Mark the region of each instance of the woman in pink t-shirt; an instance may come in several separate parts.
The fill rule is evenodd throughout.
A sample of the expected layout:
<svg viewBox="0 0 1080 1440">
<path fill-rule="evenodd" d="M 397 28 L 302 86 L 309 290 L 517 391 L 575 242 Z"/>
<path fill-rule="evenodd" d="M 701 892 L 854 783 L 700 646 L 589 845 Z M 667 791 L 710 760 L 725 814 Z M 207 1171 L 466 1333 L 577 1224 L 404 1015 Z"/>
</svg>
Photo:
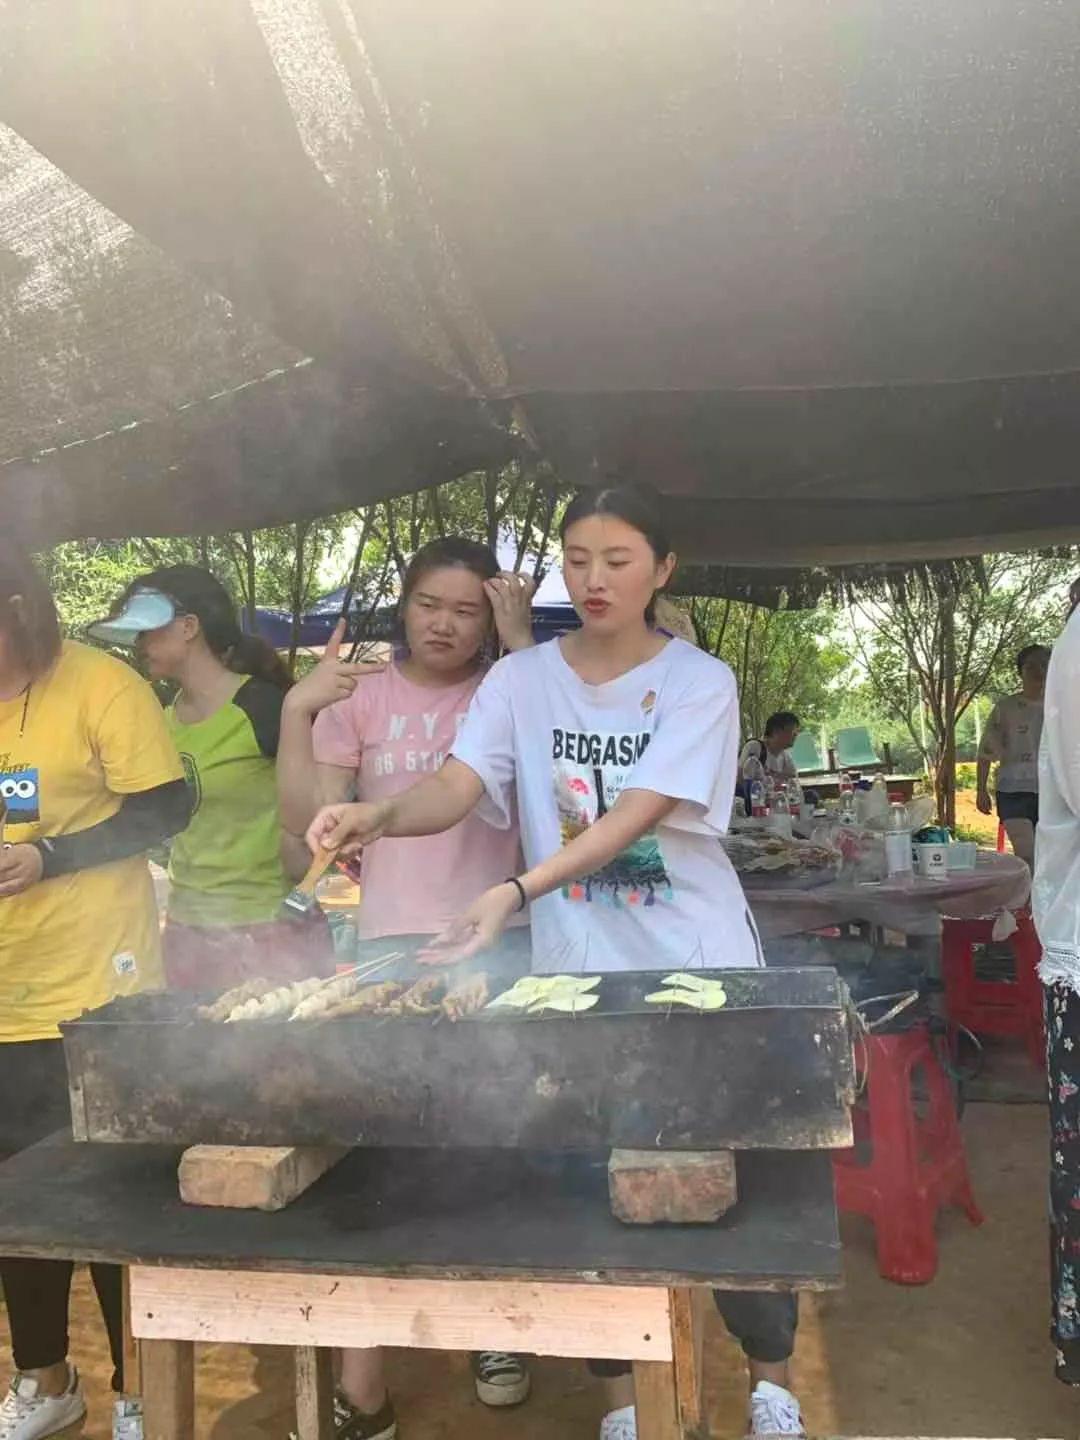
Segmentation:
<svg viewBox="0 0 1080 1440">
<path fill-rule="evenodd" d="M 530 602 L 533 586 L 521 576 L 502 574 L 489 547 L 462 539 L 440 539 L 418 550 L 404 576 L 400 606 L 406 653 L 389 665 L 348 664 L 338 656 L 344 628 L 339 627 L 321 663 L 288 693 L 283 708 L 277 767 L 282 824 L 290 833 L 302 836 L 321 806 L 352 798 L 387 799 L 441 768 L 499 641 L 509 650 L 531 646 Z M 517 827 L 499 831 L 473 814 L 442 834 L 376 842 L 363 852 L 358 926 L 362 952 L 404 951 L 411 975 L 413 956 L 448 925 L 462 908 L 521 868 Z M 340 1377 L 339 1434 L 358 1440 L 394 1440 L 397 1424 L 387 1395 L 380 1351 L 344 1351 Z M 494 1406 L 518 1403 L 529 1393 L 529 1375 L 519 1357 L 484 1353 L 473 1358 L 479 1399 Z M 508 933 L 496 963 L 519 975 L 529 970 L 528 924 Z"/>
</svg>

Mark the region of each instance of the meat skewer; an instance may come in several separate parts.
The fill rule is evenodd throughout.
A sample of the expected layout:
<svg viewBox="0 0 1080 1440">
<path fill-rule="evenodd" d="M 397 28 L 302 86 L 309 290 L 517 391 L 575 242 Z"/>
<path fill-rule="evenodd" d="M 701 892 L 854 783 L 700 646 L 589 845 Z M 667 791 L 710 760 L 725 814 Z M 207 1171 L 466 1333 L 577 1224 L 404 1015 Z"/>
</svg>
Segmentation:
<svg viewBox="0 0 1080 1440">
<path fill-rule="evenodd" d="M 356 974 L 343 974 L 324 984 L 314 993 L 301 1000 L 289 1016 L 289 1022 L 317 1017 L 332 1009 L 346 999 L 360 988 L 361 982 Z"/>
<path fill-rule="evenodd" d="M 314 978 L 273 989 L 261 997 L 250 999 L 234 1008 L 228 1016 L 226 1023 L 268 1019 L 288 1016 L 302 1000 L 322 986 L 322 980 Z"/>
<path fill-rule="evenodd" d="M 252 999 L 258 999 L 267 994 L 276 987 L 274 981 L 259 977 L 245 982 L 227 991 L 211 1004 L 198 1007 L 196 1013 L 200 1019 L 221 1023 L 226 1020 L 234 1008 Z"/>
<path fill-rule="evenodd" d="M 366 986 L 328 1010 L 322 1012 L 320 1019 L 338 1018 L 355 1014 L 376 1013 L 382 1010 L 402 994 L 404 987 L 395 982 L 383 982 L 370 986 Z"/>
<path fill-rule="evenodd" d="M 387 1013 L 397 1016 L 418 1016 L 439 1014 L 442 1002 L 448 988 L 446 978 L 440 975 L 429 975 L 416 982 L 402 995 L 387 1006 Z"/>
<path fill-rule="evenodd" d="M 441 1008 L 448 1019 L 453 1022 L 484 1008 L 489 998 L 489 988 L 486 974 L 481 973 L 466 980 L 448 993 L 443 1000 Z"/>
</svg>

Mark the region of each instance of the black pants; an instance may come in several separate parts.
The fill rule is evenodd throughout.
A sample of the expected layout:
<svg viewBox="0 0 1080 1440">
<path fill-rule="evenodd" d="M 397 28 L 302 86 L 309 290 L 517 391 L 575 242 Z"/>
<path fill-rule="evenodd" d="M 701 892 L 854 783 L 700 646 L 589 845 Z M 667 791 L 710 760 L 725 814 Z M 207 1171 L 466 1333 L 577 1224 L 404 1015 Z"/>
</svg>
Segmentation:
<svg viewBox="0 0 1080 1440">
<path fill-rule="evenodd" d="M 752 1292 L 714 1291 L 714 1300 L 728 1330 L 740 1343 L 748 1359 L 763 1364 L 778 1364 L 787 1361 L 793 1355 L 798 1319 L 798 1296 L 791 1292 Z M 592 1375 L 604 1378 L 614 1378 L 630 1373 L 632 1368 L 629 1362 L 613 1360 L 596 1360 L 588 1362 Z"/>
<path fill-rule="evenodd" d="M 998 792 L 996 797 L 998 818 L 1003 822 L 1016 819 L 1025 819 L 1030 821 L 1032 825 L 1037 827 L 1039 816 L 1039 793 L 1025 792 Z"/>
<path fill-rule="evenodd" d="M 0 1159 L 5 1159 L 57 1131 L 71 1129 L 66 1071 L 60 1039 L 0 1044 Z M 9 1318 L 15 1367 L 20 1371 L 44 1368 L 63 1361 L 68 1353 L 68 1311 L 73 1262 L 0 1258 L 0 1277 Z M 122 1390 L 123 1374 L 122 1272 L 118 1266 L 92 1265 L 91 1273 L 108 1334 L 114 1370 L 113 1389 Z"/>
<path fill-rule="evenodd" d="M 1080 1387 L 1080 996 L 1064 981 L 1046 986 L 1050 1142 L 1050 1226 L 1051 1340 L 1055 1350 L 1057 1378 L 1069 1386 Z"/>
</svg>

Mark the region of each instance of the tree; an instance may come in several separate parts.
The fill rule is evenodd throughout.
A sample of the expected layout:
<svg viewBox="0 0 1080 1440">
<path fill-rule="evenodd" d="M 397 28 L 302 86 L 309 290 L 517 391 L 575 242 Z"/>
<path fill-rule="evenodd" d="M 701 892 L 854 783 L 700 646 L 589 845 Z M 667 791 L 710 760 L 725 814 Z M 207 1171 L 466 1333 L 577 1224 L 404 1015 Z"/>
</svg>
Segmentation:
<svg viewBox="0 0 1080 1440">
<path fill-rule="evenodd" d="M 863 662 L 869 687 L 882 712 L 904 726 L 934 779 L 939 814 L 949 826 L 955 824 L 956 727 L 977 696 L 989 689 L 1014 689 L 1010 673 L 1016 652 L 1027 643 L 1050 642 L 1061 629 L 1063 611 L 1060 591 L 1076 565 L 1071 558 L 1037 555 L 992 555 L 983 561 L 983 577 L 963 580 L 952 567 L 888 582 L 887 599 L 853 603 L 854 641 Z"/>
<path fill-rule="evenodd" d="M 550 562 L 553 536 L 566 494 L 546 464 L 530 470 L 515 463 L 498 472 L 484 472 L 426 491 L 382 502 L 372 538 L 388 546 L 399 581 L 403 577 L 408 557 L 432 538 L 456 535 L 485 543 L 494 548 L 511 548 L 515 568 L 526 568 L 540 581 Z"/>
<path fill-rule="evenodd" d="M 88 623 L 104 614 L 118 594 L 141 572 L 171 564 L 190 563 L 209 569 L 227 588 L 253 630 L 256 608 L 267 605 L 291 614 L 290 665 L 296 659 L 303 616 L 322 593 L 344 586 L 346 607 L 358 596 L 359 629 L 396 591 L 412 553 L 435 536 L 459 535 L 512 549 L 516 565 L 526 567 L 540 580 L 551 558 L 553 537 L 564 494 L 547 465 L 528 469 L 516 463 L 501 471 L 467 476 L 443 486 L 338 515 L 271 528 L 176 538 L 140 537 L 116 543 L 91 539 L 57 545 L 43 560 L 67 631 L 78 636 Z"/>
<path fill-rule="evenodd" d="M 834 610 L 775 611 L 733 600 L 696 598 L 689 601 L 689 611 L 700 647 L 726 661 L 735 673 L 739 691 L 742 733 L 746 738 L 762 736 L 766 718 L 778 709 L 793 709 L 807 726 L 822 724 L 830 707 L 833 689 L 849 669 L 850 661 L 835 641 L 836 616 Z"/>
</svg>

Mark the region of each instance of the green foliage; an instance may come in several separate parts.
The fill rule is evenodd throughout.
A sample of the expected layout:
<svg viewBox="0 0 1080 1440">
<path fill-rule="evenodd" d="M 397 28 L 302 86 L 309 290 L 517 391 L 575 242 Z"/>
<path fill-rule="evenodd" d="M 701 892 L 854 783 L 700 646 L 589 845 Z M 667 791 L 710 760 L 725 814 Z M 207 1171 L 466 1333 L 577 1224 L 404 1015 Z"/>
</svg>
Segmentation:
<svg viewBox="0 0 1080 1440">
<path fill-rule="evenodd" d="M 976 776 L 976 765 L 972 763 L 961 763 L 956 766 L 956 790 L 975 790 L 977 781 Z"/>
<path fill-rule="evenodd" d="M 872 601 L 856 602 L 848 614 L 824 603 L 814 610 L 774 611 L 732 599 L 682 599 L 701 647 L 727 661 L 738 679 L 743 736 L 761 735 L 766 717 L 776 709 L 795 709 L 807 727 L 833 737 L 839 728 L 867 726 L 877 746 L 889 744 L 895 769 L 908 773 L 936 772 L 939 803 L 946 814 L 945 791 L 974 786 L 975 700 L 982 696 L 984 720 L 991 698 L 1016 690 L 1015 654 L 1025 643 L 1050 642 L 1062 627 L 1064 587 L 1077 566 L 1072 556 L 987 556 L 979 575 L 962 568 L 923 573 L 918 579 L 882 579 Z M 239 610 L 271 605 L 292 614 L 297 637 L 300 617 L 320 594 L 349 585 L 368 615 L 392 601 L 411 553 L 437 535 L 458 535 L 514 547 L 516 562 L 540 577 L 557 559 L 557 530 L 566 494 L 548 468 L 513 466 L 335 516 L 260 531 L 118 541 L 85 540 L 57 546 L 43 560 L 67 630 L 78 636 L 139 572 L 173 563 L 195 563 L 211 570 L 229 589 Z M 955 733 L 958 765 L 955 782 L 945 775 L 946 736 Z M 946 678 L 948 642 L 955 647 L 955 695 L 949 708 Z M 309 661 L 293 645 L 292 659 L 302 670 Z"/>
<path fill-rule="evenodd" d="M 725 660 L 735 673 L 739 688 L 742 732 L 745 737 L 761 736 L 767 716 L 780 708 L 795 710 L 806 728 L 817 729 L 827 718 L 834 704 L 834 689 L 849 675 L 850 659 L 836 641 L 836 612 L 827 607 L 804 611 L 775 611 L 724 599 L 692 599 L 688 606 L 700 647 Z"/>
<path fill-rule="evenodd" d="M 338 515 L 261 530 L 166 538 L 143 537 L 117 542 L 92 539 L 61 544 L 41 558 L 68 634 L 79 637 L 89 623 L 105 614 L 119 593 L 140 573 L 166 565 L 188 562 L 210 570 L 229 590 L 237 606 L 252 616 L 259 605 L 284 610 L 293 617 L 293 661 L 301 616 L 321 594 L 348 585 L 368 612 L 392 599 L 409 557 L 421 545 L 439 535 L 460 535 L 491 543 L 511 543 L 519 559 L 535 572 L 551 564 L 563 495 L 547 468 L 526 471 L 514 465 L 501 472 L 469 476 L 445 486 Z"/>
<path fill-rule="evenodd" d="M 927 766 L 935 772 L 939 805 L 945 815 L 952 816 L 955 779 L 950 768 L 950 743 L 964 739 L 968 759 L 973 755 L 973 735 L 959 727 L 972 725 L 971 707 L 978 695 L 1015 689 L 1015 655 L 1025 644 L 1054 638 L 1063 624 L 1063 593 L 1077 563 L 1070 555 L 991 555 L 982 562 L 985 582 L 956 585 L 952 579 L 931 577 L 919 583 L 893 583 L 888 600 L 854 605 L 852 636 L 880 714 L 905 729 Z"/>
<path fill-rule="evenodd" d="M 115 598 L 144 566 L 136 542 L 109 543 L 91 540 L 65 543 L 56 547 L 43 558 L 44 568 L 66 631 L 73 635 L 81 634 L 86 625 L 105 614 Z"/>
</svg>

